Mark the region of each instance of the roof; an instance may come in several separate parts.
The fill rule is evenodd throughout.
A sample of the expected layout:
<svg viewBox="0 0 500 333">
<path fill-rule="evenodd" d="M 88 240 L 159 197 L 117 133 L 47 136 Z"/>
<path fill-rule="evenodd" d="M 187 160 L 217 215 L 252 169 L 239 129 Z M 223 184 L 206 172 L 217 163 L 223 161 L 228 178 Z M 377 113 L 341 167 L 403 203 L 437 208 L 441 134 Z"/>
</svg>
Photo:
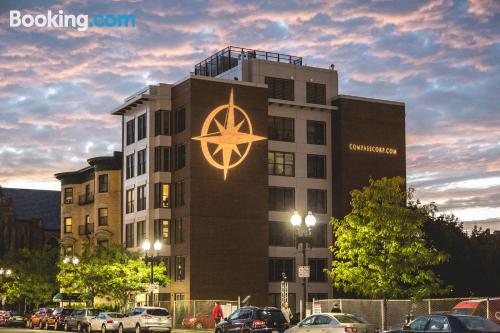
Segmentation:
<svg viewBox="0 0 500 333">
<path fill-rule="evenodd" d="M 13 208 L 16 219 L 22 220 L 41 219 L 44 229 L 49 230 L 60 230 L 60 191 L 27 189 L 9 188 L 1 188 L 1 195 L 12 199 Z"/>
</svg>

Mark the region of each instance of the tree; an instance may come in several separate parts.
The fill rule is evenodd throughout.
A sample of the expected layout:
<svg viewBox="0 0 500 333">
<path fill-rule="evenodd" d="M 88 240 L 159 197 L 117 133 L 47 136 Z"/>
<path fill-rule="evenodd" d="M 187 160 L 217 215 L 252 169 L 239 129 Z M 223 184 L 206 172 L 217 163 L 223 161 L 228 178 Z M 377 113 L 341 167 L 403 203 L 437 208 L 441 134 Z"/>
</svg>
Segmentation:
<svg viewBox="0 0 500 333">
<path fill-rule="evenodd" d="M 66 263 L 60 261 L 59 266 L 61 270 L 57 278 L 65 292 L 82 294 L 82 298 L 88 300 L 93 304 L 94 298 L 107 296 L 116 300 L 119 305 L 123 307 L 128 301 L 132 294 L 146 291 L 149 284 L 150 270 L 137 253 L 127 251 L 121 245 L 108 245 L 110 246 L 85 247 L 78 264 Z M 166 286 L 169 282 L 169 279 L 166 273 L 165 265 L 162 263 L 154 267 L 154 280 L 162 286 Z"/>
<path fill-rule="evenodd" d="M 404 192 L 405 180 L 399 177 L 376 180 L 370 179 L 369 185 L 361 190 L 352 190 L 352 212 L 341 220 L 333 219 L 332 224 L 336 241 L 330 249 L 334 254 L 332 268 L 328 273 L 336 288 L 370 298 L 382 298 L 385 306 L 388 298 L 409 297 L 413 299 L 419 299 L 446 292 L 439 278 L 429 267 L 440 264 L 447 260 L 446 254 L 428 246 L 424 237 L 423 226 L 428 214 L 426 207 L 408 207 L 406 203 L 411 202 L 413 191 Z"/>
</svg>

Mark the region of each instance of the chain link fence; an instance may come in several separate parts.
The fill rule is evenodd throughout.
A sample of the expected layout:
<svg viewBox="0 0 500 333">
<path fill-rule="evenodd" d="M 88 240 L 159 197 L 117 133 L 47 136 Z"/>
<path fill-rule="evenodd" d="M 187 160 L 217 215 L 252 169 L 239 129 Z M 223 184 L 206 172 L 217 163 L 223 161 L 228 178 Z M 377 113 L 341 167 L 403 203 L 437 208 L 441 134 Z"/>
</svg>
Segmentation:
<svg viewBox="0 0 500 333">
<path fill-rule="evenodd" d="M 311 313 L 330 312 L 335 305 L 338 305 L 344 313 L 351 313 L 385 330 L 399 329 L 404 325 L 415 318 L 419 315 L 451 311 L 459 302 L 468 302 L 467 304 L 461 303 L 466 307 L 456 310 L 464 314 L 476 315 L 491 319 L 495 321 L 500 321 L 500 297 L 490 297 L 488 298 L 458 298 L 426 299 L 418 302 L 414 302 L 410 300 L 388 300 L 385 308 L 383 300 L 359 299 L 334 299 L 316 300 L 307 304 L 307 313 Z"/>
</svg>

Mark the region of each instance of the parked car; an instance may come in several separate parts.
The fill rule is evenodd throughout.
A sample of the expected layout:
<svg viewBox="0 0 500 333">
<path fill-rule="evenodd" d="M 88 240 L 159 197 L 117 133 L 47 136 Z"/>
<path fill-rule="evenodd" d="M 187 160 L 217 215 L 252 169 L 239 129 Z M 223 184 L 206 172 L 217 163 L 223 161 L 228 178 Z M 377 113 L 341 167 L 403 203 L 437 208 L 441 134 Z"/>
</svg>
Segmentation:
<svg viewBox="0 0 500 333">
<path fill-rule="evenodd" d="M 437 314 L 433 315 L 426 315 L 420 316 L 407 325 L 403 326 L 401 330 L 390 331 L 389 333 L 426 332 L 445 332 L 452 333 L 456 332 L 465 333 L 475 333 L 479 332 L 486 333 L 495 333 L 500 332 L 500 326 L 493 322 L 485 318 L 477 316 L 472 316 L 453 314 Z"/>
<path fill-rule="evenodd" d="M 197 329 L 209 328 L 213 328 L 215 327 L 215 323 L 214 318 L 213 318 L 211 313 L 200 313 L 193 317 L 185 317 L 182 321 L 182 325 L 184 328 Z"/>
<path fill-rule="evenodd" d="M 52 326 L 56 332 L 57 331 L 63 329 L 67 317 L 73 312 L 73 308 L 59 308 L 61 307 L 54 309 L 53 314 L 54 318 L 54 322 Z"/>
<path fill-rule="evenodd" d="M 7 320 L 9 319 L 10 315 L 9 311 L 1 310 L 0 311 L 0 326 L 6 326 Z"/>
<path fill-rule="evenodd" d="M 10 315 L 6 322 L 5 326 L 12 327 L 16 326 L 17 327 L 26 327 L 26 321 L 27 323 L 26 317 L 14 311 L 10 311 Z"/>
<path fill-rule="evenodd" d="M 89 332 L 96 331 L 101 331 L 101 333 L 105 333 L 108 331 L 117 331 L 120 323 L 121 323 L 124 316 L 123 314 L 114 312 L 102 312 L 94 318 L 90 319 L 88 329 Z"/>
<path fill-rule="evenodd" d="M 135 331 L 135 333 L 140 333 L 144 331 L 157 331 L 170 332 L 172 328 L 172 320 L 167 308 L 151 307 L 138 307 L 131 310 L 122 320 L 118 328 L 118 332 L 122 333 L 126 331 Z"/>
<path fill-rule="evenodd" d="M 250 333 L 272 333 L 276 332 L 283 333 L 289 326 L 281 310 L 277 308 L 271 307 L 262 308 L 250 306 L 248 307 L 243 307 L 236 310 L 215 326 L 215 333 L 226 333 L 242 331 Z"/>
<path fill-rule="evenodd" d="M 28 327 L 32 329 L 36 327 L 40 328 L 44 327 L 46 318 L 52 314 L 53 310 L 48 308 L 41 308 L 31 316 L 28 322 Z"/>
<path fill-rule="evenodd" d="M 288 333 L 302 333 L 314 331 L 314 332 L 337 333 L 379 333 L 379 329 L 373 324 L 368 323 L 354 315 L 343 313 L 320 313 L 322 314 L 317 314 L 306 317 L 295 326 L 285 331 Z"/>
<path fill-rule="evenodd" d="M 486 299 L 480 299 L 478 300 L 469 300 L 460 302 L 454 306 L 450 313 L 454 314 L 471 315 L 475 316 L 479 316 L 487 318 L 487 309 L 488 307 Z M 489 319 L 496 323 L 500 325 L 500 299 L 495 299 L 493 300 L 489 300 Z"/>
<path fill-rule="evenodd" d="M 88 325 L 90 320 L 98 315 L 101 311 L 97 309 L 93 308 L 83 308 L 79 309 L 75 309 L 70 315 L 66 317 L 64 324 L 64 331 L 71 331 L 75 329 L 79 332 L 81 332 L 88 329 Z"/>
</svg>

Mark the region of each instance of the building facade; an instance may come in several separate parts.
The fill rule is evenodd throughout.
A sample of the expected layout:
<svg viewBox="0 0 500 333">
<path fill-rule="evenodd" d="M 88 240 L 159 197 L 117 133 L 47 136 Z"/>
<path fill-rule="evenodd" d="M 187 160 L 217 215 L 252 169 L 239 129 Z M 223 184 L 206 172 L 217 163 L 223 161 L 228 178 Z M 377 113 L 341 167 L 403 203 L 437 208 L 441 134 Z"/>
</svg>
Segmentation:
<svg viewBox="0 0 500 333">
<path fill-rule="evenodd" d="M 121 244 L 121 195 L 122 183 L 121 174 L 122 156 L 121 152 L 114 152 L 113 156 L 98 157 L 87 159 L 89 166 L 77 171 L 59 173 L 54 175 L 61 183 L 61 193 L 60 197 L 61 207 L 60 223 L 61 227 L 60 235 L 63 252 L 68 256 L 80 253 L 85 245 L 112 244 Z"/>
<path fill-rule="evenodd" d="M 367 184 L 370 177 L 405 175 L 404 103 L 339 95 L 337 70 L 304 66 L 300 57 L 232 47 L 228 47 L 196 65 L 194 73 L 177 83 L 150 86 L 128 98 L 112 112 L 122 117 L 124 159 L 123 210 L 123 241 L 129 249 L 139 251 L 144 239 L 163 241 L 160 255 L 164 257 L 172 278 L 172 284 L 157 295 L 160 300 L 201 299 L 234 299 L 251 295 L 253 304 L 280 305 L 280 282 L 284 272 L 289 283 L 289 301 L 296 310 L 302 295 L 302 280 L 297 277 L 297 266 L 302 263 L 302 256 L 295 244 L 296 234 L 289 220 L 295 210 L 304 216 L 311 210 L 318 222 L 312 229 L 312 249 L 307 251 L 307 263 L 311 270 L 307 285 L 308 299 L 333 297 L 332 286 L 323 270 L 330 267 L 332 257 L 328 249 L 332 243 L 331 216 L 342 217 L 349 211 L 349 191 Z"/>
</svg>

